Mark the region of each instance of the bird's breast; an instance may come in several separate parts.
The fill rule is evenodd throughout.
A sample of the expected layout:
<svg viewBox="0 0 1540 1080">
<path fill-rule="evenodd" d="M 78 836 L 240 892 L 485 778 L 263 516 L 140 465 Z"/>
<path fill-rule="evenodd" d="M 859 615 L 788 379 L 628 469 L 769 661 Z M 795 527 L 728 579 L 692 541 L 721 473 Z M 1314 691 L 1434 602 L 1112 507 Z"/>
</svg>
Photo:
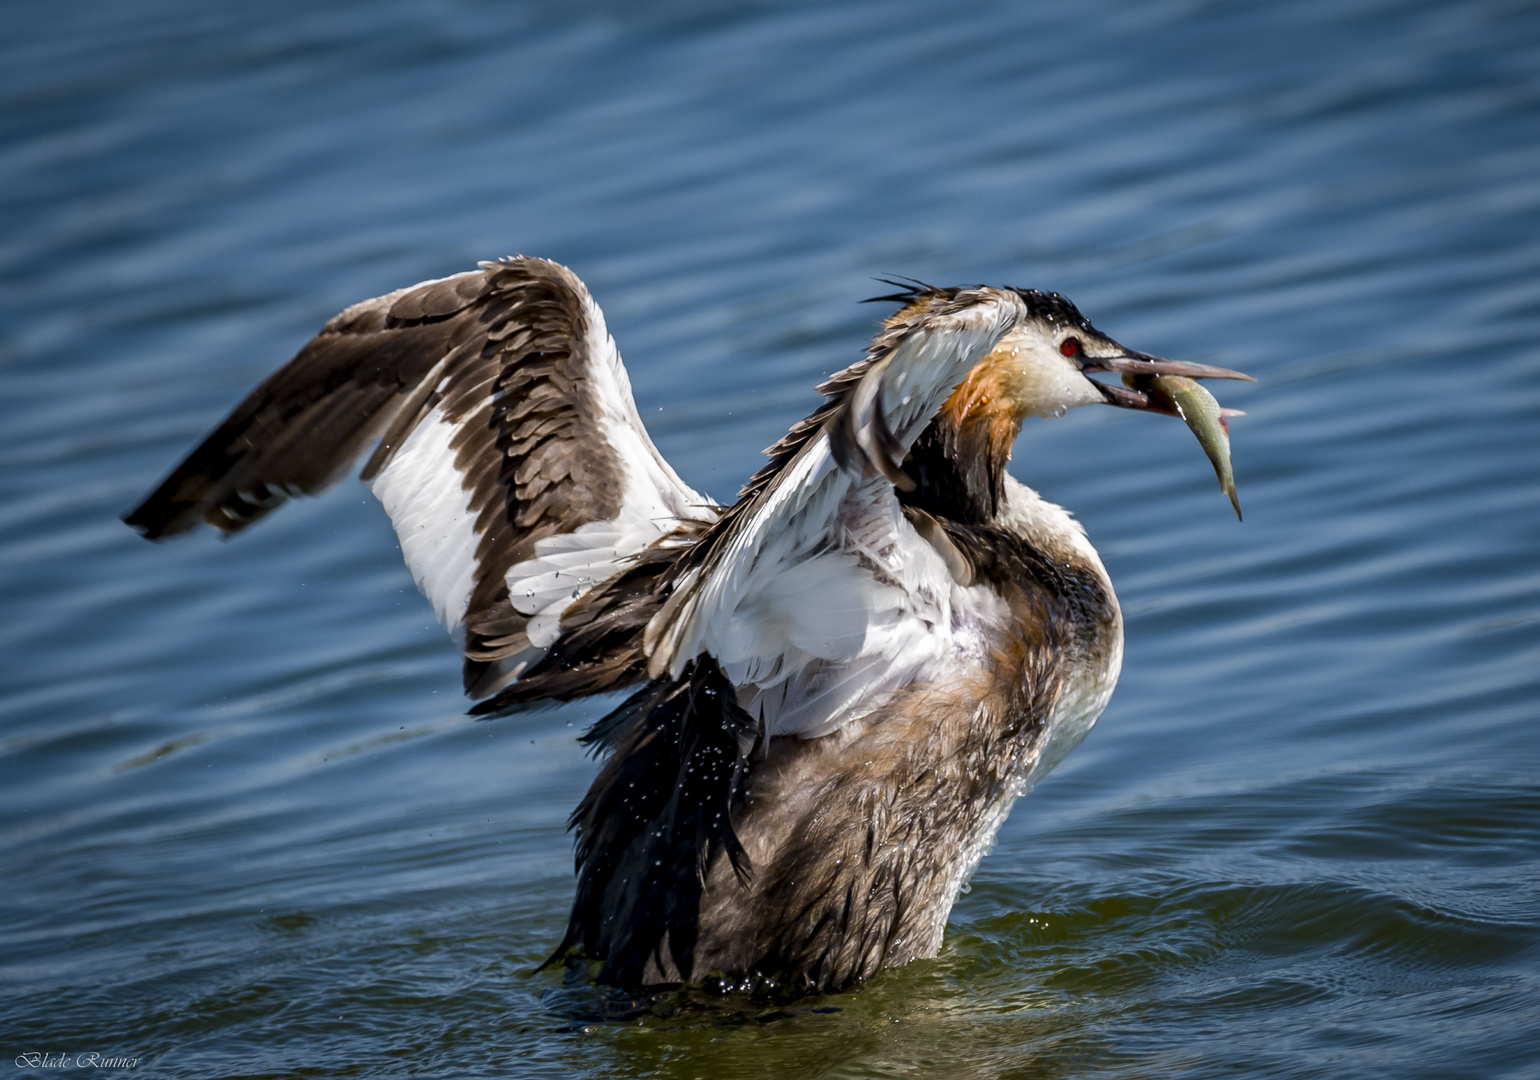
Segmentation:
<svg viewBox="0 0 1540 1080">
<path fill-rule="evenodd" d="M 1100 560 L 1082 558 L 1072 545 L 1049 546 L 1034 530 L 1009 527 L 962 536 L 964 552 L 987 570 L 976 587 L 994 590 L 999 615 L 980 626 L 984 647 L 951 656 L 951 663 L 882 696 L 835 731 L 817 738 L 775 737 L 754 767 L 735 824 L 755 873 L 745 885 L 721 858 L 712 866 L 702 900 L 698 960 L 704 969 L 804 971 L 813 986 L 834 987 L 915 958 L 936 954 L 955 897 L 988 848 L 1019 792 L 1084 736 L 1109 697 L 1121 659 L 1121 618 Z"/>
</svg>

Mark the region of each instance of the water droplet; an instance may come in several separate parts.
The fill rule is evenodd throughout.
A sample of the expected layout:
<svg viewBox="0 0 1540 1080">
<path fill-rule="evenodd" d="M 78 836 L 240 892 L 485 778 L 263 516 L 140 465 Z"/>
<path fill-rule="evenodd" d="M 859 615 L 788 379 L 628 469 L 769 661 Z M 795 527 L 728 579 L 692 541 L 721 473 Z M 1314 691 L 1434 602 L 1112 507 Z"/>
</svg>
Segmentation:
<svg viewBox="0 0 1540 1080">
<path fill-rule="evenodd" d="M 1061 405 L 1055 409 L 1052 414 L 1056 418 L 1061 418 L 1065 416 L 1067 412 L 1067 407 L 1062 405 Z"/>
</svg>

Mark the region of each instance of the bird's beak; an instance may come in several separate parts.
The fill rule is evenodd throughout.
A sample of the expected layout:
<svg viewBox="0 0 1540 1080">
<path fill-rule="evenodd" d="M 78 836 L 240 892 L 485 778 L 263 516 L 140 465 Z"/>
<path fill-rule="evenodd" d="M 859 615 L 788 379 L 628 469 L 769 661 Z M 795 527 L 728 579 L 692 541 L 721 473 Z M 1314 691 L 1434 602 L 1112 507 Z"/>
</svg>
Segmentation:
<svg viewBox="0 0 1540 1080">
<path fill-rule="evenodd" d="M 1085 357 L 1082 364 L 1082 372 L 1104 371 L 1121 373 L 1123 386 L 1100 383 L 1093 380 L 1108 404 L 1176 416 L 1183 420 L 1195 434 L 1214 468 L 1222 489 L 1229 498 L 1239 519 L 1241 515 L 1233 479 L 1227 417 L 1245 415 L 1238 410 L 1221 408 L 1211 394 L 1194 380 L 1202 378 L 1255 381 L 1253 377 L 1233 370 L 1159 358 L 1126 351 L 1121 355 L 1105 358 Z"/>
<path fill-rule="evenodd" d="M 1083 373 L 1112 372 L 1131 376 L 1148 375 L 1173 375 L 1192 379 L 1211 378 L 1255 382 L 1253 377 L 1235 370 L 1188 362 L 1169 360 L 1125 349 L 1121 354 L 1108 357 L 1085 356 L 1080 360 Z"/>
</svg>

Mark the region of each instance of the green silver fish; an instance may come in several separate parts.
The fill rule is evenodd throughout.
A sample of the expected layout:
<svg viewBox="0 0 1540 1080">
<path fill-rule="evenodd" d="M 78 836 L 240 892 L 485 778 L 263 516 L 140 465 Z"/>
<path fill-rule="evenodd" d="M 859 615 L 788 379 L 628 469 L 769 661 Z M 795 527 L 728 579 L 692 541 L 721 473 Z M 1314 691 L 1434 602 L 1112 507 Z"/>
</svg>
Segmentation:
<svg viewBox="0 0 1540 1080">
<path fill-rule="evenodd" d="M 1209 391 L 1191 378 L 1171 375 L 1125 377 L 1125 381 L 1143 391 L 1178 415 L 1196 436 L 1214 468 L 1222 490 L 1230 500 L 1239 520 L 1241 516 L 1231 462 L 1227 416 L 1245 415 L 1237 410 L 1223 409 Z"/>
</svg>

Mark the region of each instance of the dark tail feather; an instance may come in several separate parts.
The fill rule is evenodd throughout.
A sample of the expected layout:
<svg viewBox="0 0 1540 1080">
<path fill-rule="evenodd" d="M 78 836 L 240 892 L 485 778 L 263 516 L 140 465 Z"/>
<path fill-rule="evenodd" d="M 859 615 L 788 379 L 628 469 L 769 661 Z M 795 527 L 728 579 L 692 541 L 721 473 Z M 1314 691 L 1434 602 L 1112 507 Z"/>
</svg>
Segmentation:
<svg viewBox="0 0 1540 1080">
<path fill-rule="evenodd" d="M 578 888 L 566 934 L 547 965 L 575 949 L 604 963 L 599 978 L 617 986 L 641 986 L 653 960 L 658 973 L 675 972 L 684 980 L 691 979 L 700 905 L 707 869 L 719 852 L 725 853 L 741 881 L 752 872 L 731 820 L 742 796 L 749 763 L 761 734 L 759 723 L 738 705 L 735 690 L 709 656 L 694 661 L 679 680 L 653 683 L 631 697 L 590 731 L 584 740 L 600 748 L 612 746 L 614 752 L 570 820 L 577 833 Z"/>
</svg>

